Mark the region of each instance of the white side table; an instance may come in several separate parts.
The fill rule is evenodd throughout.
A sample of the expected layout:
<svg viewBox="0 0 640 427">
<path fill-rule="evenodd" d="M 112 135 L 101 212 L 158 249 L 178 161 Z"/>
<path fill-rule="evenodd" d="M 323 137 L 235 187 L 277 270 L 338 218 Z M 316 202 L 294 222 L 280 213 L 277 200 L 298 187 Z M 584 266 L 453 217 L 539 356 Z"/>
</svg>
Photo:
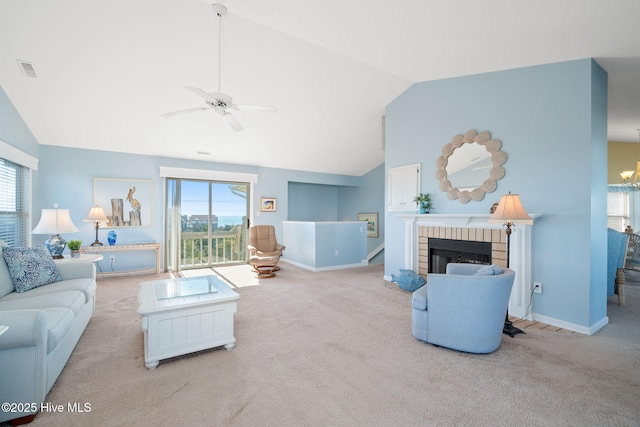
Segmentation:
<svg viewBox="0 0 640 427">
<path fill-rule="evenodd" d="M 57 263 L 81 262 L 97 262 L 103 260 L 103 255 L 97 254 L 80 254 L 80 257 L 73 258 L 69 255 L 65 255 L 66 258 L 58 259 L 53 260 Z"/>
<path fill-rule="evenodd" d="M 4 325 L 0 325 L 0 335 L 1 335 L 6 332 L 9 328 L 9 327 Z"/>
</svg>

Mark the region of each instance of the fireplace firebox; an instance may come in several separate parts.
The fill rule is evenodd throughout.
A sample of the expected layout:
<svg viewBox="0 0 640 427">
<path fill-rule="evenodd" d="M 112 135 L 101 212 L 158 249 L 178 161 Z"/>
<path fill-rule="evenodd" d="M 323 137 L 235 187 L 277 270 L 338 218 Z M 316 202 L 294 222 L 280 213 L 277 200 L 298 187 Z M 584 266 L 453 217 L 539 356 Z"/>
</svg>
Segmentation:
<svg viewBox="0 0 640 427">
<path fill-rule="evenodd" d="M 445 273 L 447 264 L 452 262 L 461 263 L 491 264 L 492 246 L 491 242 L 470 241 L 433 238 L 429 238 L 428 242 L 429 250 L 429 273 Z"/>
</svg>

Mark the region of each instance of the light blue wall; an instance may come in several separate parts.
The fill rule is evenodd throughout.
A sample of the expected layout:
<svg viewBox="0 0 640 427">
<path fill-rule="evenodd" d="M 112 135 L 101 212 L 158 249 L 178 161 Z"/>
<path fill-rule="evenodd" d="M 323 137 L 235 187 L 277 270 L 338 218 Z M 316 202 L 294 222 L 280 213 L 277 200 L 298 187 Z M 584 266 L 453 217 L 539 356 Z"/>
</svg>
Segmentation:
<svg viewBox="0 0 640 427">
<path fill-rule="evenodd" d="M 359 177 L 229 164 L 189 160 L 50 146 L 40 146 L 40 177 L 41 197 L 34 199 L 34 213 L 58 203 L 60 207 L 70 209 L 72 219 L 81 232 L 68 237 L 77 238 L 86 243 L 94 242 L 95 232 L 91 223 L 82 222 L 93 203 L 93 178 L 119 178 L 153 180 L 154 206 L 152 227 L 115 229 L 119 242 L 152 241 L 163 242 L 163 183 L 159 175 L 160 166 L 258 174 L 258 182 L 254 189 L 256 204 L 254 213 L 254 224 L 275 225 L 278 240 L 283 241 L 282 221 L 287 220 L 288 205 L 307 204 L 306 200 L 299 201 L 288 194 L 289 183 L 293 181 L 319 187 L 336 188 L 344 186 L 358 187 L 362 181 Z M 118 257 L 114 270 L 134 268 L 152 264 L 151 254 L 133 252 L 129 257 Z M 259 212 L 259 197 L 275 197 L 277 201 L 277 212 Z M 33 241 L 34 245 L 44 244 L 47 236 L 36 235 Z M 101 266 L 106 272 L 112 270 L 109 262 L 104 260 Z M 107 229 L 101 229 L 100 240 L 106 242 Z M 40 215 L 34 215 L 34 226 Z M 335 204 L 332 209 L 337 210 Z"/>
<path fill-rule="evenodd" d="M 591 185 L 591 210 L 592 214 L 591 223 L 591 259 L 595 260 L 602 258 L 602 247 L 607 245 L 607 216 L 606 212 L 607 194 L 602 190 L 603 182 L 608 183 L 608 169 L 602 167 L 602 162 L 608 163 L 608 144 L 601 144 L 602 140 L 607 138 L 607 75 L 605 71 L 592 61 L 592 133 L 591 144 L 592 148 Z M 590 306 L 590 324 L 595 324 L 606 315 L 606 285 L 607 280 L 606 271 L 606 266 L 602 267 L 599 263 L 590 263 L 592 283 L 602 283 L 604 286 L 591 285 Z"/>
<path fill-rule="evenodd" d="M 316 225 L 316 267 L 321 268 L 332 267 L 338 265 L 354 265 L 366 263 L 367 254 L 366 249 L 366 228 L 364 223 L 360 222 L 318 222 Z"/>
<path fill-rule="evenodd" d="M 385 196 L 384 192 L 385 184 L 385 165 L 383 163 L 362 176 L 360 187 L 340 187 L 338 193 L 338 220 L 343 221 L 348 221 L 357 219 L 357 213 L 378 213 L 379 229 L 379 237 L 375 238 L 371 237 L 367 239 L 367 254 L 369 254 L 385 242 L 385 230 L 384 226 L 385 222 Z M 384 264 L 384 250 L 371 260 L 369 264 Z"/>
<path fill-rule="evenodd" d="M 314 222 L 292 222 L 286 221 L 283 225 L 283 242 L 286 248 L 283 254 L 283 258 L 298 264 L 311 267 L 315 267 L 316 249 L 316 228 Z"/>
<path fill-rule="evenodd" d="M 0 85 L 0 140 L 14 147 L 35 158 L 39 158 L 39 144 L 35 137 L 15 108 L 15 107 Z M 39 171 L 32 171 L 32 199 L 39 197 Z M 36 220 L 40 220 L 38 214 Z"/>
<path fill-rule="evenodd" d="M 537 314 L 584 327 L 591 327 L 606 320 L 606 152 L 606 73 L 590 59 L 573 61 L 415 84 L 388 105 L 386 112 L 386 168 L 422 162 L 422 192 L 433 193 L 434 213 L 488 213 L 491 205 L 507 192 L 519 193 L 524 206 L 529 212 L 544 214 L 533 227 L 532 279 L 543 284 L 544 294 L 534 296 L 533 309 Z M 437 159 L 443 146 L 455 136 L 470 129 L 490 132 L 493 137 L 501 140 L 508 159 L 505 165 L 506 175 L 498 184 L 497 192 L 488 194 L 483 201 L 465 204 L 450 200 L 440 191 L 435 176 Z M 387 212 L 385 227 L 385 275 L 389 276 L 403 267 L 404 251 L 403 223 L 394 212 Z"/>
<path fill-rule="evenodd" d="M 288 188 L 289 200 L 296 202 L 288 204 L 288 219 L 291 221 L 336 221 L 338 216 L 337 212 L 338 208 L 338 186 L 323 185 L 304 183 L 290 182 Z"/>
<path fill-rule="evenodd" d="M 293 182 L 289 182 L 289 199 L 295 203 L 289 203 L 289 220 L 294 221 L 352 221 L 357 219 L 357 213 L 378 213 L 379 219 L 379 238 L 367 238 L 367 253 L 372 252 L 384 242 L 384 193 L 385 171 L 384 164 L 381 164 L 358 179 L 358 186 L 348 185 L 340 185 L 332 186 Z M 384 264 L 384 250 L 370 261 L 371 264 Z"/>
<path fill-rule="evenodd" d="M 283 223 L 284 231 L 284 244 L 287 248 L 283 253 L 283 258 L 306 268 L 318 270 L 351 267 L 366 264 L 366 229 L 363 223 L 354 221 L 325 221 L 321 222 L 301 221 L 287 221 Z"/>
<path fill-rule="evenodd" d="M 255 168 L 255 173 L 259 173 L 259 181 L 255 188 L 255 197 L 257 201 L 261 197 L 277 197 L 277 212 L 260 212 L 258 209 L 254 214 L 254 224 L 259 225 L 272 225 L 276 226 L 276 235 L 278 240 L 282 240 L 282 229 L 281 225 L 282 221 L 288 220 L 289 205 L 299 203 L 295 200 L 290 200 L 289 193 L 289 182 L 295 182 L 301 184 L 318 184 L 332 186 L 360 186 L 361 181 L 361 177 L 292 170 L 268 168 Z M 232 169 L 235 165 L 226 165 Z M 291 208 L 295 211 L 298 209 L 295 206 Z"/>
<path fill-rule="evenodd" d="M 36 158 L 39 158 L 39 147 L 38 142 L 17 111 L 5 92 L 0 85 L 0 139 L 11 145 Z"/>
</svg>

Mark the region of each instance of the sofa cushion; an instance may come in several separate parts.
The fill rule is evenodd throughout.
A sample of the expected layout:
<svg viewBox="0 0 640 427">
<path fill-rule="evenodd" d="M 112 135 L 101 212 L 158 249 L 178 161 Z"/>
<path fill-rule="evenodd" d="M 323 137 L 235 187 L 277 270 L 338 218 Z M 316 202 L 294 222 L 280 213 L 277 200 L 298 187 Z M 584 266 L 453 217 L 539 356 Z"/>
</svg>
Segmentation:
<svg viewBox="0 0 640 427">
<path fill-rule="evenodd" d="M 50 294 L 34 295 L 30 292 L 26 293 L 13 293 L 20 298 L 0 299 L 0 310 L 40 309 L 49 308 L 70 308 L 77 316 L 87 302 L 83 293 L 79 291 L 63 291 Z"/>
<path fill-rule="evenodd" d="M 21 293 L 13 292 L 5 296 L 2 300 L 7 301 L 38 295 L 49 295 L 64 291 L 79 291 L 83 293 L 85 297 L 85 303 L 90 301 L 95 294 L 97 285 L 93 279 L 89 278 L 80 278 L 76 279 L 64 280 L 44 286 L 32 289 L 27 293 Z"/>
<path fill-rule="evenodd" d="M 15 290 L 8 268 L 5 262 L 3 257 L 0 257 L 0 298 L 1 298 Z M 7 246 L 4 241 L 0 240 L 0 248 Z"/>
<path fill-rule="evenodd" d="M 60 275 L 51 255 L 45 247 L 38 247 L 32 248 L 18 247 L 14 248 L 5 246 L 2 250 L 3 257 L 7 265 L 16 292 L 25 292 L 34 288 L 56 282 L 60 280 Z"/>
<path fill-rule="evenodd" d="M 69 331 L 75 320 L 75 316 L 72 310 L 65 308 L 47 308 L 43 310 L 47 319 L 47 353 L 56 348 L 56 347 Z"/>
</svg>

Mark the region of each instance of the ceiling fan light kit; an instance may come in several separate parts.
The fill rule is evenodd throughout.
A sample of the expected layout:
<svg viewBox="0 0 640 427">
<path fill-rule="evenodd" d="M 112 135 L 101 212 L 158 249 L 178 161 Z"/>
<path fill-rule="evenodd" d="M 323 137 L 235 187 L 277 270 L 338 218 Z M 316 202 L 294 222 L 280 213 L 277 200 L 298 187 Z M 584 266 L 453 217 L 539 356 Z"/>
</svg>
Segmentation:
<svg viewBox="0 0 640 427">
<path fill-rule="evenodd" d="M 213 10 L 217 17 L 219 22 L 218 47 L 218 92 L 206 92 L 199 88 L 189 86 L 185 86 L 185 88 L 205 100 L 206 107 L 196 107 L 162 114 L 163 117 L 168 118 L 181 114 L 212 109 L 223 117 L 234 131 L 240 131 L 244 128 L 239 121 L 227 110 L 234 109 L 240 111 L 267 112 L 272 113 L 278 110 L 272 106 L 241 104 L 233 104 L 233 100 L 230 95 L 222 92 L 221 87 L 222 53 L 222 19 L 227 16 L 228 11 L 226 7 L 220 4 L 212 4 Z"/>
</svg>

